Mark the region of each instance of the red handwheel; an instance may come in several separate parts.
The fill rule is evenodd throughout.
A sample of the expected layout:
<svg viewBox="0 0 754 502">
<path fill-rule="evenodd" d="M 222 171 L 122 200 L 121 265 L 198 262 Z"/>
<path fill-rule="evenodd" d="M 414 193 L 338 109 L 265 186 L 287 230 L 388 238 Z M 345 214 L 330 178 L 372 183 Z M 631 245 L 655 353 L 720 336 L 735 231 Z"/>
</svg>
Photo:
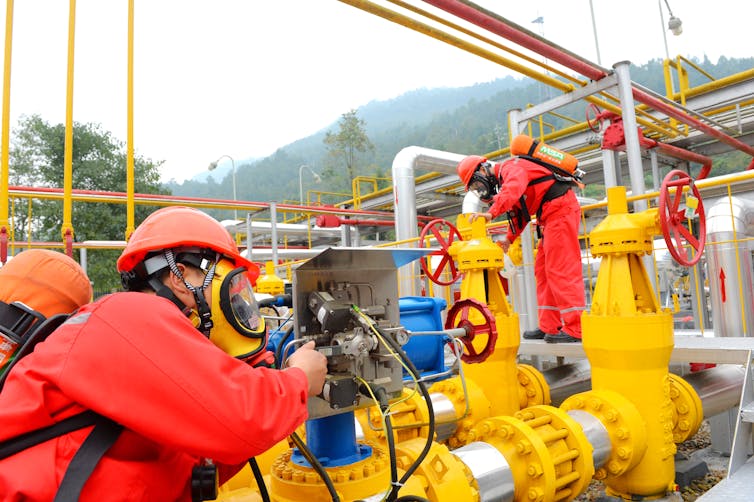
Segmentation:
<svg viewBox="0 0 754 502">
<path fill-rule="evenodd" d="M 686 266 L 693 266 L 698 262 L 703 251 L 706 239 L 706 219 L 700 193 L 688 174 L 680 170 L 673 170 L 666 175 L 661 186 L 659 201 L 659 218 L 664 238 L 671 256 L 680 264 Z M 698 215 L 699 217 L 697 238 L 689 228 L 689 220 Z M 687 245 L 692 251 L 691 258 L 687 256 L 686 249 Z M 690 187 L 688 191 L 683 190 L 686 186 Z M 682 206 L 681 201 L 685 198 L 686 200 Z M 671 195 L 670 188 L 675 189 Z"/>
<path fill-rule="evenodd" d="M 596 104 L 592 103 L 588 103 L 586 110 L 586 121 L 588 126 L 592 131 L 596 133 L 600 133 L 601 125 L 601 115 L 602 111 L 600 109 Z M 591 118 L 592 113 L 595 117 Z"/>
<path fill-rule="evenodd" d="M 422 229 L 419 240 L 419 248 L 425 247 L 426 236 L 431 232 L 440 246 L 440 250 L 431 252 L 421 260 L 421 267 L 424 273 L 436 284 L 445 286 L 453 284 L 461 275 L 447 249 L 452 245 L 455 240 L 462 240 L 460 233 L 455 226 L 443 219 L 434 219 Z M 429 263 L 432 256 L 440 256 L 442 257 L 434 272 Z M 446 281 L 441 280 L 440 277 L 447 267 L 449 270 L 450 280 Z"/>
<path fill-rule="evenodd" d="M 482 362 L 488 358 L 494 350 L 497 338 L 496 323 L 493 315 L 486 305 L 476 300 L 469 298 L 455 303 L 448 312 L 445 324 L 445 329 L 462 328 L 466 331 L 466 335 L 461 338 L 465 350 L 461 356 L 462 361 L 469 363 L 477 363 Z M 478 350 L 473 343 L 478 335 L 487 335 L 486 343 L 482 350 Z M 469 319 L 473 313 L 480 314 L 476 318 L 481 317 L 481 321 L 473 321 Z"/>
</svg>

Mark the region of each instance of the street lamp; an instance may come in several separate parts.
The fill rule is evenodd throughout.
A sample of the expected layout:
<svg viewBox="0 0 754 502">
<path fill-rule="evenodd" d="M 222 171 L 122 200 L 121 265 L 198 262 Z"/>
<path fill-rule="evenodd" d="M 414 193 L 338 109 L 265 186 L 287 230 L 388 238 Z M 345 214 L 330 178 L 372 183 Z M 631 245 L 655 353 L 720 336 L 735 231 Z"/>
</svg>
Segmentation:
<svg viewBox="0 0 754 502">
<path fill-rule="evenodd" d="M 670 16 L 667 25 L 667 29 L 671 31 L 673 35 L 678 36 L 682 34 L 682 22 L 679 18 L 674 16 L 667 0 L 663 0 L 666 6 Z M 665 50 L 666 54 L 666 59 L 670 59 L 669 54 L 665 29 L 666 31 L 662 8 L 662 0 L 658 0 L 658 5 L 660 12 L 661 23 Z"/>
<path fill-rule="evenodd" d="M 215 161 L 210 163 L 207 170 L 212 171 L 218 167 L 218 163 L 221 159 L 226 158 L 230 159 L 232 167 L 232 193 L 234 202 L 237 201 L 236 188 L 236 173 L 234 160 L 231 156 L 227 155 L 222 155 Z M 237 209 L 234 209 L 234 219 L 238 220 L 237 213 Z"/>
<path fill-rule="evenodd" d="M 305 164 L 299 167 L 299 200 L 301 205 L 303 205 L 303 191 L 302 174 L 305 167 L 312 175 L 316 183 L 320 183 L 322 178 L 307 165 Z"/>
</svg>

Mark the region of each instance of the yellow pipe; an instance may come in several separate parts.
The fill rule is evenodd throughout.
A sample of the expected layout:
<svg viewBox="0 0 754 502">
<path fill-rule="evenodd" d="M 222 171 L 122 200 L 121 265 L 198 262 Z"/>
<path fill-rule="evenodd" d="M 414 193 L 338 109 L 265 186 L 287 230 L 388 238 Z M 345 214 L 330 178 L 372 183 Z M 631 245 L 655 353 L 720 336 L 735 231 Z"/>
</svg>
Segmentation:
<svg viewBox="0 0 754 502">
<path fill-rule="evenodd" d="M 134 230 L 135 226 L 134 183 L 134 139 L 133 122 L 134 114 L 133 110 L 134 106 L 133 90 L 134 38 L 134 0 L 129 0 L 128 11 L 128 36 L 127 77 L 127 170 L 126 177 L 127 185 L 126 189 L 127 195 L 127 220 L 126 225 L 125 238 L 128 239 Z"/>
<path fill-rule="evenodd" d="M 76 0 L 69 0 L 68 50 L 67 77 L 66 110 L 65 148 L 64 157 L 64 186 L 62 236 L 64 241 L 73 239 L 72 212 L 72 200 L 70 196 L 72 191 L 72 166 L 73 144 L 73 100 L 74 64 L 75 20 Z"/>
<path fill-rule="evenodd" d="M 13 12 L 14 4 L 13 0 L 7 0 L 6 7 L 5 45 L 4 56 L 4 74 L 3 97 L 2 126 L 2 146 L 0 147 L 2 151 L 2 174 L 0 177 L 0 198 L 3 202 L 8 200 L 9 158 L 10 105 L 10 87 L 12 44 Z M 4 229 L 7 231 L 9 226 L 8 215 L 9 208 L 7 202 L 0 205 L 0 229 Z"/>
<path fill-rule="evenodd" d="M 540 73 L 528 67 L 452 36 L 442 31 L 390 10 L 379 6 L 365 0 L 339 0 L 342 2 L 383 18 L 387 20 L 422 33 L 436 39 L 444 42 L 493 62 L 500 64 L 517 72 L 535 79 L 565 92 L 575 90 L 575 85 L 565 83 L 555 78 Z"/>
<path fill-rule="evenodd" d="M 462 26 L 452 23 L 447 20 L 399 0 L 388 0 L 392 3 L 444 25 L 464 34 L 497 48 L 505 51 L 531 64 L 541 67 L 547 72 L 551 73 L 582 86 L 585 83 L 567 73 L 543 63 L 534 58 L 513 49 L 488 38 L 481 36 L 477 32 L 463 28 Z"/>
</svg>

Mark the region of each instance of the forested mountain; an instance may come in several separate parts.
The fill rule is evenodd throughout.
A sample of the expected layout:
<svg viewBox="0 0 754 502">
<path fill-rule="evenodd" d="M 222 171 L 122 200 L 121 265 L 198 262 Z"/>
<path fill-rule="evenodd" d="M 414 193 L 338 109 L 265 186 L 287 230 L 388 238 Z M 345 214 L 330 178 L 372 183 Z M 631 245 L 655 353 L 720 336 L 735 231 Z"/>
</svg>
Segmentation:
<svg viewBox="0 0 754 502">
<path fill-rule="evenodd" d="M 359 108 L 356 115 L 365 122 L 366 133 L 376 148 L 362 157 L 358 174 L 383 178 L 389 176 L 393 159 L 400 150 L 411 145 L 461 153 L 487 153 L 507 145 L 507 114 L 509 110 L 541 102 L 560 93 L 531 79 L 506 77 L 492 82 L 462 88 L 418 89 L 387 101 L 373 101 Z M 323 140 L 327 131 L 337 131 L 338 124 L 334 122 L 315 134 L 281 147 L 272 156 L 252 162 L 236 164 L 237 195 L 240 200 L 296 202 L 299 194 L 299 167 L 305 164 L 320 173 L 327 162 L 327 150 Z M 202 182 L 189 180 L 180 184 L 171 183 L 166 186 L 173 194 L 183 196 L 229 198 L 232 180 L 229 173 L 219 184 L 211 178 Z M 721 57 L 715 64 L 707 59 L 693 62 L 713 77 L 719 78 L 753 68 L 754 58 L 732 59 Z M 661 94 L 665 93 L 662 60 L 657 59 L 639 67 L 631 66 L 631 75 L 633 80 Z M 343 176 L 325 180 L 318 190 L 343 193 L 351 191 Z M 580 123 L 585 119 L 584 103 L 575 103 L 557 111 Z M 708 77 L 693 69 L 688 72 L 692 86 L 708 82 Z M 567 124 L 564 120 L 547 116 L 556 128 Z M 306 178 L 306 189 L 311 187 L 312 178 Z"/>
</svg>

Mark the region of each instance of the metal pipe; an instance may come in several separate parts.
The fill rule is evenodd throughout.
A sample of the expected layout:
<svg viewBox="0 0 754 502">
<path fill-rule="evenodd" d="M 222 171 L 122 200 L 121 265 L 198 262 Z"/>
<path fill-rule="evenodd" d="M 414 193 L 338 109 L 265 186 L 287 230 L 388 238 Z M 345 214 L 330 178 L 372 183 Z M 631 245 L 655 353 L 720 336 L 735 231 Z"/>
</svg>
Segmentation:
<svg viewBox="0 0 754 502">
<path fill-rule="evenodd" d="M 514 498 L 514 483 L 512 470 L 502 453 L 490 444 L 482 442 L 472 442 L 450 452 L 460 459 L 467 467 L 476 481 L 479 489 L 478 500 L 482 502 L 512 502 Z"/>
<path fill-rule="evenodd" d="M 696 179 L 698 180 L 706 178 L 712 167 L 712 159 L 704 155 L 698 154 L 682 148 L 677 147 L 648 138 L 640 136 L 640 143 L 646 148 L 652 149 L 655 148 L 670 156 L 691 162 L 702 164 L 702 168 L 699 173 Z"/>
<path fill-rule="evenodd" d="M 549 388 L 551 401 L 551 406 L 558 406 L 569 397 L 575 394 L 587 391 L 591 389 L 591 368 L 588 359 L 582 359 L 566 365 L 557 366 L 541 372 Z"/>
<path fill-rule="evenodd" d="M 667 104 L 643 90 L 638 89 L 635 84 L 632 90 L 634 99 L 683 123 L 692 126 L 708 135 L 713 137 L 728 145 L 749 155 L 754 156 L 754 147 L 748 145 L 738 140 L 719 131 L 699 120 L 692 117 L 686 113 Z"/>
<path fill-rule="evenodd" d="M 256 211 L 269 209 L 271 202 L 249 201 L 239 201 L 235 204 L 228 204 L 225 199 L 218 199 L 156 194 L 135 194 L 134 198 L 137 204 L 146 205 L 150 204 L 161 205 L 181 204 L 196 207 L 226 208 L 235 206 L 251 211 Z M 277 211 L 286 212 L 305 212 L 315 214 L 368 215 L 391 218 L 395 215 L 391 212 L 316 206 L 303 206 L 296 204 L 276 204 Z M 9 186 L 9 197 L 62 200 L 64 196 L 62 188 L 39 187 Z M 72 200 L 94 202 L 126 203 L 126 193 L 90 190 L 75 189 L 71 190 Z M 422 216 L 421 219 L 429 221 L 434 218 Z"/>
<path fill-rule="evenodd" d="M 587 412 L 580 410 L 570 410 L 566 413 L 581 425 L 587 440 L 593 447 L 592 456 L 595 470 L 601 467 L 608 461 L 612 449 L 612 445 L 609 434 L 606 428 L 598 418 Z"/>
<path fill-rule="evenodd" d="M 718 365 L 718 366 L 682 376 L 684 380 L 694 389 L 702 403 L 702 407 L 705 418 L 713 417 L 732 408 L 737 407 L 740 401 L 741 392 L 745 376 L 745 370 L 743 366 L 735 365 Z"/>
<path fill-rule="evenodd" d="M 577 72 L 591 80 L 599 80 L 607 76 L 606 71 L 598 66 L 546 40 L 506 19 L 471 2 L 458 0 L 424 0 L 424 1 L 496 34 L 521 45 L 545 57 Z M 754 148 L 711 127 L 655 97 L 645 90 L 638 87 L 634 84 L 632 90 L 634 99 L 683 123 L 692 126 L 709 135 L 735 148 L 748 154 L 754 156 Z"/>
<path fill-rule="evenodd" d="M 713 326 L 713 330 L 716 337 L 754 336 L 754 284 L 752 256 L 747 239 L 754 236 L 754 204 L 739 197 L 731 196 L 720 199 L 706 210 L 707 236 L 706 255 Z"/>
<path fill-rule="evenodd" d="M 631 93 L 631 80 L 629 70 L 630 63 L 626 60 L 613 65 L 618 81 L 618 87 L 621 105 L 624 128 L 625 149 L 627 156 L 632 194 L 642 194 L 646 192 L 644 183 L 641 150 L 635 112 L 635 106 Z M 637 200 L 633 203 L 635 212 L 646 210 L 648 206 L 646 200 Z"/>
<path fill-rule="evenodd" d="M 551 60 L 580 73 L 592 80 L 598 80 L 608 75 L 606 71 L 598 68 L 592 63 L 561 47 L 557 46 L 528 30 L 492 12 L 470 2 L 462 2 L 458 0 L 423 0 L 428 4 L 432 5 L 529 49 Z"/>
<path fill-rule="evenodd" d="M 395 156 L 392 166 L 392 176 L 395 205 L 394 213 L 396 237 L 396 241 L 407 241 L 418 237 L 418 223 L 416 208 L 416 198 L 414 172 L 417 167 L 426 168 L 434 171 L 455 174 L 456 165 L 464 158 L 464 155 L 412 146 L 403 149 Z M 416 272 L 416 262 L 412 262 L 399 269 L 400 282 L 399 286 L 400 296 L 407 296 L 416 295 L 421 289 L 420 281 Z M 413 243 L 402 247 L 413 246 Z"/>
</svg>

